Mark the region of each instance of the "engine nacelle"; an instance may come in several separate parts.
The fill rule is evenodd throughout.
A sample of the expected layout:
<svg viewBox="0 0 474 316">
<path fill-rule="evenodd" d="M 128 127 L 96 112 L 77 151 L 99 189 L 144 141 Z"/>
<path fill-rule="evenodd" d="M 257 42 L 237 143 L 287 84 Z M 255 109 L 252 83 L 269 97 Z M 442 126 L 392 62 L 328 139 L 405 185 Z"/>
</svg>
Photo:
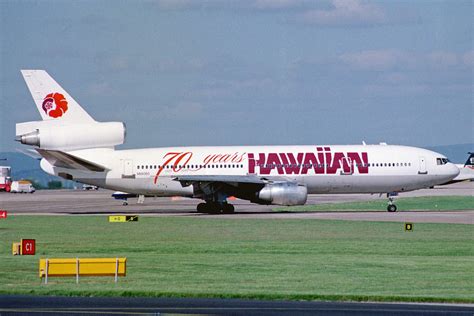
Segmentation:
<svg viewBox="0 0 474 316">
<path fill-rule="evenodd" d="M 126 134 L 126 129 L 124 123 L 120 122 L 99 122 L 77 123 L 69 123 L 55 124 L 55 122 L 45 121 L 29 122 L 17 124 L 16 140 L 24 144 L 35 146 L 43 149 L 56 150 L 74 150 L 90 148 L 109 147 L 113 147 L 124 143 Z"/>
<path fill-rule="evenodd" d="M 299 185 L 295 183 L 289 182 L 284 182 L 280 183 L 276 183 L 268 184 L 262 189 L 257 193 L 258 199 L 272 204 L 289 206 L 298 205 L 304 205 L 307 200 L 307 187 L 303 185 Z"/>
</svg>

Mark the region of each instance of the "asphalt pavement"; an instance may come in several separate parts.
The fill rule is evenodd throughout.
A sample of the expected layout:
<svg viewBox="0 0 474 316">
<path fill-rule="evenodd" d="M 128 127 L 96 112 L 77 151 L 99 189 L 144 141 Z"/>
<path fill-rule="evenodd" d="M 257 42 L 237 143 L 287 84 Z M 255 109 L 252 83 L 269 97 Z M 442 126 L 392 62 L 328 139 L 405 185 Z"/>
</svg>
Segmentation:
<svg viewBox="0 0 474 316">
<path fill-rule="evenodd" d="M 299 315 L 303 316 L 310 315 L 368 315 L 474 315 L 474 305 L 428 304 L 384 303 L 363 303 L 304 301 L 263 301 L 257 300 L 223 299 L 173 298 L 134 298 L 122 297 L 118 298 L 104 297 L 63 297 L 41 296 L 0 296 L 0 315 L 136 315 L 249 315 L 268 316 Z"/>
<path fill-rule="evenodd" d="M 201 200 L 178 197 L 150 197 L 146 199 L 144 204 L 138 204 L 136 198 L 129 199 L 129 205 L 123 206 L 121 202 L 111 198 L 112 191 L 100 189 L 99 191 L 65 190 L 44 190 L 31 194 L 22 194 L 0 193 L 0 209 L 5 210 L 12 215 L 99 215 L 122 214 L 136 214 L 148 216 L 190 216 L 198 218 L 221 217 L 236 219 L 241 218 L 255 218 L 270 219 L 279 218 L 375 221 L 411 222 L 474 224 L 474 204 L 472 210 L 462 211 L 414 211 L 404 210 L 394 213 L 387 213 L 384 206 L 379 212 L 350 211 L 346 212 L 321 211 L 315 212 L 276 212 L 272 210 L 280 206 L 254 204 L 239 199 L 228 201 L 235 206 L 236 212 L 232 214 L 221 214 L 217 215 L 196 213 L 196 206 Z M 442 196 L 474 196 L 474 182 L 463 182 L 456 184 L 403 193 L 399 197 Z M 307 205 L 326 203 L 369 201 L 378 200 L 383 205 L 387 199 L 377 194 L 327 194 L 323 195 L 309 195 Z"/>
</svg>

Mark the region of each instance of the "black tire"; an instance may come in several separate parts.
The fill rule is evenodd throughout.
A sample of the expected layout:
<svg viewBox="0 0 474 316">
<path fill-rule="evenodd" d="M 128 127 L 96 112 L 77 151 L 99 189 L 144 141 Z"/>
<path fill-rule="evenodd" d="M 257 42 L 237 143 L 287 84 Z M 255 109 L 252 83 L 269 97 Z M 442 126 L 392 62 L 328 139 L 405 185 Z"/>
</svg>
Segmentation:
<svg viewBox="0 0 474 316">
<path fill-rule="evenodd" d="M 230 214 L 230 213 L 234 213 L 235 209 L 233 205 L 231 204 L 225 203 L 223 206 L 222 211 L 223 209 L 223 213 Z"/>
<path fill-rule="evenodd" d="M 390 212 L 396 212 L 397 210 L 397 209 L 396 205 L 392 204 L 387 206 L 387 211 Z"/>
<path fill-rule="evenodd" d="M 207 211 L 207 204 L 205 203 L 199 203 L 196 208 L 197 212 L 200 213 L 206 213 Z"/>
<path fill-rule="evenodd" d="M 222 209 L 222 205 L 218 203 L 214 202 L 208 202 L 207 205 L 207 212 L 211 214 L 216 214 L 221 213 Z"/>
</svg>

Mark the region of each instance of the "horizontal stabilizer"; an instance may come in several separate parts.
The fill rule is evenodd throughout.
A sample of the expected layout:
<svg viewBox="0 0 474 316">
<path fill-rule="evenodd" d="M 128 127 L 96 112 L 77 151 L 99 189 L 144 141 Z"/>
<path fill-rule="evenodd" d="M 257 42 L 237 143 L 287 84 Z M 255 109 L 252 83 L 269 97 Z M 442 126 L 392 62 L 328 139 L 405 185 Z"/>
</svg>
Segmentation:
<svg viewBox="0 0 474 316">
<path fill-rule="evenodd" d="M 38 154 L 38 152 L 33 149 L 29 148 L 25 149 L 16 149 L 16 151 L 21 153 L 32 158 L 37 160 L 41 160 L 43 158 L 42 156 Z"/>
<path fill-rule="evenodd" d="M 56 167 L 71 169 L 81 170 L 86 171 L 103 172 L 109 169 L 97 164 L 75 156 L 61 151 L 53 150 L 36 149 L 40 155 L 44 157 L 50 164 Z"/>
</svg>

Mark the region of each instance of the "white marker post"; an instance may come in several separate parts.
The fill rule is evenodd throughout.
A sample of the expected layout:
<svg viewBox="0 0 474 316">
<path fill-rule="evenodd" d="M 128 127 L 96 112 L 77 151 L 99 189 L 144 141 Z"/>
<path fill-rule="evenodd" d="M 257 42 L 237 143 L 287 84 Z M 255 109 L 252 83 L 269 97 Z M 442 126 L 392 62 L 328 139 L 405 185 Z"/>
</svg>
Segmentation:
<svg viewBox="0 0 474 316">
<path fill-rule="evenodd" d="M 114 280 L 116 284 L 118 281 L 118 272 L 119 262 L 119 258 L 116 258 L 116 262 L 115 273 L 115 278 Z"/>
<path fill-rule="evenodd" d="M 48 284 L 48 275 L 49 265 L 49 261 L 50 260 L 46 259 L 45 275 L 45 284 Z"/>
<path fill-rule="evenodd" d="M 76 258 L 76 284 L 80 283 L 79 282 L 79 258 Z"/>
</svg>

